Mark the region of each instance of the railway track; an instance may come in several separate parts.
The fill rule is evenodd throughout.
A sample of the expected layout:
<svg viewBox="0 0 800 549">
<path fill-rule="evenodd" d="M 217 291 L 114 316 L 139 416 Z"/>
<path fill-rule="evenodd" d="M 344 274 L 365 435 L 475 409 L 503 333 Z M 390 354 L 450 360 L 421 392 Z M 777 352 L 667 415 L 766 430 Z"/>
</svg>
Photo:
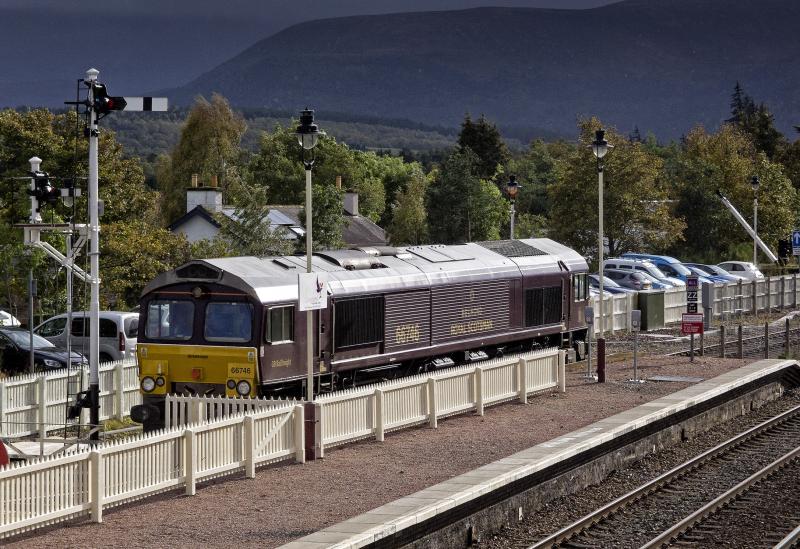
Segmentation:
<svg viewBox="0 0 800 549">
<path fill-rule="evenodd" d="M 682 543 L 704 546 L 707 542 L 693 540 L 702 532 L 710 532 L 706 538 L 719 532 L 719 525 L 713 523 L 711 511 L 703 514 L 692 522 L 686 522 L 683 529 L 672 531 L 688 517 L 705 508 L 731 489 L 752 478 L 764 468 L 773 465 L 775 460 L 800 447 L 800 406 L 797 406 L 713 448 L 626 494 L 550 536 L 535 543 L 531 548 L 556 547 L 641 547 L 664 536 L 668 540 L 675 538 L 677 531 L 691 531 Z M 771 529 L 778 537 L 787 535 L 797 524 L 796 517 L 783 516 Z M 800 507 L 792 502 L 798 491 L 796 470 L 787 468 L 792 479 L 789 500 L 785 508 L 798 515 Z M 757 499 L 756 495 L 737 499 L 740 506 Z M 709 521 L 706 526 L 696 526 L 701 519 Z M 761 511 L 753 513 L 758 520 L 764 513 L 761 506 Z M 798 467 L 792 457 L 791 468 Z M 767 539 L 763 535 L 755 539 L 762 541 Z"/>
</svg>

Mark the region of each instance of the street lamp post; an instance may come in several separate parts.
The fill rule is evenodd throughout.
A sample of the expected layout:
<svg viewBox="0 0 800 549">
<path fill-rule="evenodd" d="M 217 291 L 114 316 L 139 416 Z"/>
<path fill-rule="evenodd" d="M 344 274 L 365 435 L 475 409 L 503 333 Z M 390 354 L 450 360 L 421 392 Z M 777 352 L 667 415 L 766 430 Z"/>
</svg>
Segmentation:
<svg viewBox="0 0 800 549">
<path fill-rule="evenodd" d="M 520 188 L 522 187 L 516 180 L 516 175 L 511 175 L 506 187 L 506 191 L 511 201 L 510 214 L 510 239 L 514 240 L 515 226 L 515 201 Z"/>
<path fill-rule="evenodd" d="M 307 272 L 312 273 L 312 170 L 315 158 L 313 150 L 323 132 L 320 131 L 314 121 L 314 111 L 307 108 L 301 112 L 300 121 L 296 134 L 299 143 L 302 148 L 301 158 L 305 169 L 305 196 L 306 232 L 306 250 Z M 306 326 L 307 378 L 307 402 L 313 401 L 313 314 L 314 310 L 307 310 L 306 315 Z"/>
<path fill-rule="evenodd" d="M 753 189 L 754 195 L 754 212 L 753 231 L 754 235 L 753 250 L 753 265 L 757 268 L 757 231 L 758 229 L 757 224 L 758 218 L 757 219 L 758 206 L 758 192 L 760 184 L 760 179 L 756 176 L 751 177 L 751 185 Z"/>
<path fill-rule="evenodd" d="M 602 160 L 609 150 L 614 145 L 610 145 L 604 137 L 605 132 L 602 128 L 595 131 L 595 139 L 591 145 L 592 150 L 597 160 L 598 188 L 599 220 L 598 240 L 599 298 L 599 317 L 600 323 L 599 330 L 599 334 L 603 339 L 604 333 L 604 249 L 603 226 L 604 213 L 603 208 L 603 173 L 604 165 Z"/>
</svg>

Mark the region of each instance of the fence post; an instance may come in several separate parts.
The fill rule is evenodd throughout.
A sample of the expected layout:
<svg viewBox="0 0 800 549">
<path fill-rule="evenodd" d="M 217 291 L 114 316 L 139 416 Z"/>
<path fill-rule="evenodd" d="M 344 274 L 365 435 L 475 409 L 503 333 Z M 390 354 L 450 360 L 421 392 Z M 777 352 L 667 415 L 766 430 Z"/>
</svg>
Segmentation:
<svg viewBox="0 0 800 549">
<path fill-rule="evenodd" d="M 255 453 L 256 448 L 254 432 L 254 418 L 250 415 L 244 416 L 243 427 L 243 436 L 245 456 L 245 473 L 247 478 L 255 478 L 256 474 Z"/>
<path fill-rule="evenodd" d="M 5 382 L 0 382 L 0 436 L 4 436 L 6 434 L 5 423 L 6 393 L 6 386 Z"/>
<path fill-rule="evenodd" d="M 559 350 L 558 355 L 558 372 L 559 388 L 560 392 L 565 393 L 566 391 L 566 374 L 565 370 L 566 360 L 566 351 L 562 350 Z"/>
<path fill-rule="evenodd" d="M 792 305 L 795 309 L 796 308 L 798 304 L 798 297 L 797 299 L 798 291 L 798 283 L 797 285 L 798 277 L 798 273 L 794 273 L 796 274 L 792 275 L 793 281 L 793 294 Z"/>
<path fill-rule="evenodd" d="M 89 456 L 90 468 L 90 490 L 91 520 L 96 523 L 103 523 L 103 497 L 105 490 L 105 480 L 103 454 L 96 450 L 90 452 Z"/>
<path fill-rule="evenodd" d="M 758 284 L 757 280 L 753 280 L 752 283 L 752 312 L 755 316 L 759 310 L 758 305 Z"/>
<path fill-rule="evenodd" d="M 784 346 L 785 352 L 785 358 L 790 358 L 791 349 L 790 346 L 790 320 L 787 318 L 785 321 Z M 0 422 L 2 419 L 2 406 L 0 403 Z M 0 429 L 2 428 L 0 425 Z"/>
<path fill-rule="evenodd" d="M 765 307 L 764 305 L 765 312 L 769 313 L 771 310 L 771 283 L 772 277 L 766 277 L 765 280 Z"/>
<path fill-rule="evenodd" d="M 785 295 L 786 277 L 781 275 L 780 280 L 780 310 L 783 311 L 785 307 Z"/>
<path fill-rule="evenodd" d="M 384 391 L 377 387 L 374 394 L 375 418 L 376 425 L 375 426 L 375 432 L 376 440 L 380 442 L 384 442 Z"/>
<path fill-rule="evenodd" d="M 432 428 L 438 428 L 437 409 L 436 378 L 430 377 L 427 382 L 428 388 L 428 399 L 429 421 L 429 426 Z"/>
<path fill-rule="evenodd" d="M 725 325 L 721 325 L 719 330 L 720 336 L 720 355 L 719 353 L 720 358 L 725 358 L 726 333 L 726 329 Z"/>
<path fill-rule="evenodd" d="M 743 358 L 743 347 L 742 330 L 742 326 L 740 323 L 738 326 L 738 358 L 741 359 Z"/>
<path fill-rule="evenodd" d="M 764 325 L 765 339 L 764 353 L 764 357 L 765 359 L 769 359 L 769 323 L 767 320 Z"/>
<path fill-rule="evenodd" d="M 123 374 L 123 366 L 122 361 L 118 361 L 114 368 L 114 389 L 115 411 L 115 416 L 117 420 L 122 420 L 124 416 L 124 412 L 123 405 L 124 407 Z"/>
<path fill-rule="evenodd" d="M 47 437 L 47 418 L 46 409 L 47 411 L 46 403 L 46 388 L 47 380 L 46 376 L 42 375 L 38 379 L 37 395 L 38 405 L 37 420 L 39 424 L 39 436 L 41 440 Z"/>
<path fill-rule="evenodd" d="M 295 461 L 298 463 L 305 463 L 306 459 L 305 450 L 305 428 L 304 405 L 296 405 L 294 408 L 294 419 L 295 450 Z M 314 404 L 319 407 L 317 410 L 321 419 L 321 405 Z M 320 459 L 322 456 L 322 450 L 321 437 L 320 440 Z"/>
<path fill-rule="evenodd" d="M 484 403 L 483 380 L 483 369 L 481 366 L 477 366 L 474 371 L 475 378 L 474 379 L 474 387 L 476 403 L 476 413 L 480 416 L 484 416 Z"/>
<path fill-rule="evenodd" d="M 185 481 L 186 487 L 185 491 L 186 495 L 195 495 L 196 491 L 197 465 L 197 454 L 196 433 L 191 429 L 184 430 L 184 453 L 185 457 L 184 466 Z"/>
<path fill-rule="evenodd" d="M 519 402 L 523 404 L 527 404 L 527 373 L 526 360 L 523 358 L 519 358 L 517 365 L 517 376 L 519 384 L 518 389 L 518 396 Z"/>
<path fill-rule="evenodd" d="M 203 401 L 199 398 L 193 398 L 188 402 L 189 422 L 192 423 L 197 423 L 203 421 L 204 417 L 204 405 Z"/>
<path fill-rule="evenodd" d="M 80 386 L 82 390 L 87 390 L 89 385 L 89 374 L 88 367 L 82 367 L 79 375 L 81 376 Z M 89 423 L 89 412 L 90 412 L 88 408 L 82 408 L 80 414 L 80 423 L 84 425 Z"/>
</svg>

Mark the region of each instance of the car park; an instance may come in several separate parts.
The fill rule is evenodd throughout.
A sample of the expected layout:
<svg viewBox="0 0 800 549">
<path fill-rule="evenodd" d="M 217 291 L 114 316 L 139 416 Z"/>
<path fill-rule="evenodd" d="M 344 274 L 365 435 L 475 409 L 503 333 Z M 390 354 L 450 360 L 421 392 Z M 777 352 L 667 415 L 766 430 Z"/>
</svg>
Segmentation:
<svg viewBox="0 0 800 549">
<path fill-rule="evenodd" d="M 621 286 L 616 282 L 605 275 L 603 278 L 604 291 L 612 294 L 629 293 L 635 292 L 635 290 Z M 591 290 L 598 290 L 599 286 L 600 276 L 596 274 L 590 274 L 588 277 Z"/>
<path fill-rule="evenodd" d="M 653 276 L 645 272 L 641 272 L 642 276 L 643 276 L 650 281 L 652 285 L 652 289 L 657 290 L 664 290 L 675 287 L 663 280 L 659 280 Z"/>
<path fill-rule="evenodd" d="M 645 277 L 641 272 L 632 270 L 610 269 L 605 269 L 604 275 L 623 287 L 638 291 L 652 289 L 652 282 Z"/>
<path fill-rule="evenodd" d="M 693 273 L 677 259 L 673 257 L 664 255 L 640 254 L 628 252 L 621 255 L 623 258 L 640 259 L 647 260 L 656 265 L 656 267 L 668 277 L 678 279 L 685 283 L 688 275 L 690 277 Z M 704 274 L 698 275 L 700 283 L 713 281 Z"/>
<path fill-rule="evenodd" d="M 718 267 L 705 265 L 684 263 L 683 265 L 687 267 L 691 271 L 699 276 L 701 275 L 707 277 L 714 283 L 721 283 L 734 282 L 742 279 L 731 274 Z"/>
<path fill-rule="evenodd" d="M 729 261 L 717 264 L 717 266 L 728 272 L 747 280 L 752 280 L 763 279 L 764 276 L 753 263 L 740 261 Z"/>
<path fill-rule="evenodd" d="M 112 311 L 100 311 L 99 362 L 106 362 L 128 358 L 135 356 L 135 348 L 137 344 L 139 313 Z M 67 314 L 63 314 L 52 317 L 35 328 L 33 332 L 62 347 L 66 346 L 66 336 Z M 89 312 L 74 312 L 71 327 L 71 347 L 88 355 L 89 341 Z"/>
<path fill-rule="evenodd" d="M 653 262 L 644 259 L 622 258 L 610 258 L 604 262 L 604 268 L 611 269 L 634 270 L 647 273 L 660 282 L 665 283 L 671 286 L 685 286 L 685 283 L 679 279 L 669 277 L 662 272 Z"/>
<path fill-rule="evenodd" d="M 31 333 L 27 330 L 17 327 L 0 327 L 0 370 L 8 375 L 15 375 L 28 371 L 30 356 Z M 66 368 L 70 362 L 72 366 L 80 366 L 88 363 L 85 357 L 79 353 L 72 351 L 69 356 L 66 350 L 58 347 L 49 341 L 33 333 L 34 371 L 48 371 Z"/>
</svg>

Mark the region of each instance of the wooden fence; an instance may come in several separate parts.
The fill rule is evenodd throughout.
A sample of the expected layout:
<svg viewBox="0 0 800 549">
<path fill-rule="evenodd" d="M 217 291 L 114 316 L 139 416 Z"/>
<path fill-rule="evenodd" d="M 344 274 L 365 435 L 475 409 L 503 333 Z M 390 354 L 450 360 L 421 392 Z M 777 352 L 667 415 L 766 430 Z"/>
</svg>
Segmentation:
<svg viewBox="0 0 800 549">
<path fill-rule="evenodd" d="M 13 437 L 39 434 L 44 438 L 48 431 L 64 427 L 66 414 L 68 383 L 73 393 L 79 387 L 88 388 L 88 367 L 57 370 L 53 372 L 0 378 L 0 436 Z M 142 402 L 139 390 L 138 368 L 134 359 L 100 364 L 100 405 L 101 419 L 122 418 L 128 414 L 131 407 Z"/>
</svg>

